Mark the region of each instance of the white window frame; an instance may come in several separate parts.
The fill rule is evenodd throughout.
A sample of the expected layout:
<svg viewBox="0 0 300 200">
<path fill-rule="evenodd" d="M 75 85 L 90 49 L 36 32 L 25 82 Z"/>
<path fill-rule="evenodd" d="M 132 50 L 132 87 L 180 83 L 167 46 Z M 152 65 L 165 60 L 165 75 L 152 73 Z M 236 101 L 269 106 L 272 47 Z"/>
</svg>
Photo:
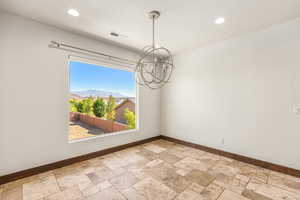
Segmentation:
<svg viewBox="0 0 300 200">
<path fill-rule="evenodd" d="M 68 102 L 70 98 L 70 62 L 80 62 L 93 65 L 97 65 L 97 66 L 110 68 L 127 71 L 135 73 L 134 68 L 126 67 L 120 63 L 114 62 L 108 60 L 95 58 L 90 58 L 81 56 L 73 55 L 69 55 L 68 58 L 68 65 L 67 69 L 68 77 L 67 83 L 68 83 Z M 69 139 L 69 128 L 70 130 L 69 123 L 70 115 L 68 110 L 68 127 L 67 138 L 69 143 L 76 143 L 90 140 L 119 135 L 133 133 L 138 133 L 140 130 L 140 125 L 139 94 L 139 86 L 136 82 L 135 84 L 136 88 L 135 106 L 136 124 L 136 128 L 134 129 L 127 130 L 104 134 L 80 139 L 70 140 Z"/>
</svg>

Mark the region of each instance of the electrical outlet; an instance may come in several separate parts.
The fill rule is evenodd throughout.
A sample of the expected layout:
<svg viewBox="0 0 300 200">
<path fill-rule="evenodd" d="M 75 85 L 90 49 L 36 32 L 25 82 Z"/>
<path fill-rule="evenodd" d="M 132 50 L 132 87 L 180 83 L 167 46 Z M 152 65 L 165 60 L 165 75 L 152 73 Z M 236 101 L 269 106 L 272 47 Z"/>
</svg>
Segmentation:
<svg viewBox="0 0 300 200">
<path fill-rule="evenodd" d="M 226 139 L 222 138 L 222 144 L 225 144 L 225 140 Z"/>
</svg>

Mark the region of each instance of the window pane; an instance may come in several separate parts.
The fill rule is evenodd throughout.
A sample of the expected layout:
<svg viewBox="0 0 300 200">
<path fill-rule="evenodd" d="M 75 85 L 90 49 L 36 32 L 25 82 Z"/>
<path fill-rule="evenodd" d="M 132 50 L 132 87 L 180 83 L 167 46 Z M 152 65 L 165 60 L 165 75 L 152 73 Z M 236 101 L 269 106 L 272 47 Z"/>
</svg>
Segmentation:
<svg viewBox="0 0 300 200">
<path fill-rule="evenodd" d="M 136 85 L 134 76 L 134 72 L 94 65 L 75 61 L 71 61 L 69 64 L 70 74 L 70 95 L 69 104 L 70 108 L 69 131 L 69 140 L 74 140 L 128 130 L 136 128 Z"/>
</svg>

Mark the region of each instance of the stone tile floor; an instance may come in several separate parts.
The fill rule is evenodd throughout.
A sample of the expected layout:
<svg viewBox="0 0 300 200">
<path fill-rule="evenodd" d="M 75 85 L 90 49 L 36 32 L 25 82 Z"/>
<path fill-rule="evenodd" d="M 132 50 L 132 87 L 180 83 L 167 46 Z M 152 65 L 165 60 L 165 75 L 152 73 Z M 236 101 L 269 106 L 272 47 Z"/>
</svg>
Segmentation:
<svg viewBox="0 0 300 200">
<path fill-rule="evenodd" d="M 223 157 L 205 152 L 181 145 L 161 140 L 156 141 L 100 157 L 23 179 L 0 186 L 0 200 L 123 200 L 127 199 L 132 200 L 217 200 L 300 200 L 300 179 Z"/>
</svg>

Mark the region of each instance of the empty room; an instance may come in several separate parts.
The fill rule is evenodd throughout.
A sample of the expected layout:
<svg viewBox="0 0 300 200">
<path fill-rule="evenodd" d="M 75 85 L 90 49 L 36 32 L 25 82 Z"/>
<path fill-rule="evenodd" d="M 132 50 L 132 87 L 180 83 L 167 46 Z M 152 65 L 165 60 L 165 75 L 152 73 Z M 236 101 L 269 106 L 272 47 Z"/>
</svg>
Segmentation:
<svg viewBox="0 0 300 200">
<path fill-rule="evenodd" d="M 0 0 L 0 200 L 300 200 L 300 0 L 151 0 Z"/>
</svg>

